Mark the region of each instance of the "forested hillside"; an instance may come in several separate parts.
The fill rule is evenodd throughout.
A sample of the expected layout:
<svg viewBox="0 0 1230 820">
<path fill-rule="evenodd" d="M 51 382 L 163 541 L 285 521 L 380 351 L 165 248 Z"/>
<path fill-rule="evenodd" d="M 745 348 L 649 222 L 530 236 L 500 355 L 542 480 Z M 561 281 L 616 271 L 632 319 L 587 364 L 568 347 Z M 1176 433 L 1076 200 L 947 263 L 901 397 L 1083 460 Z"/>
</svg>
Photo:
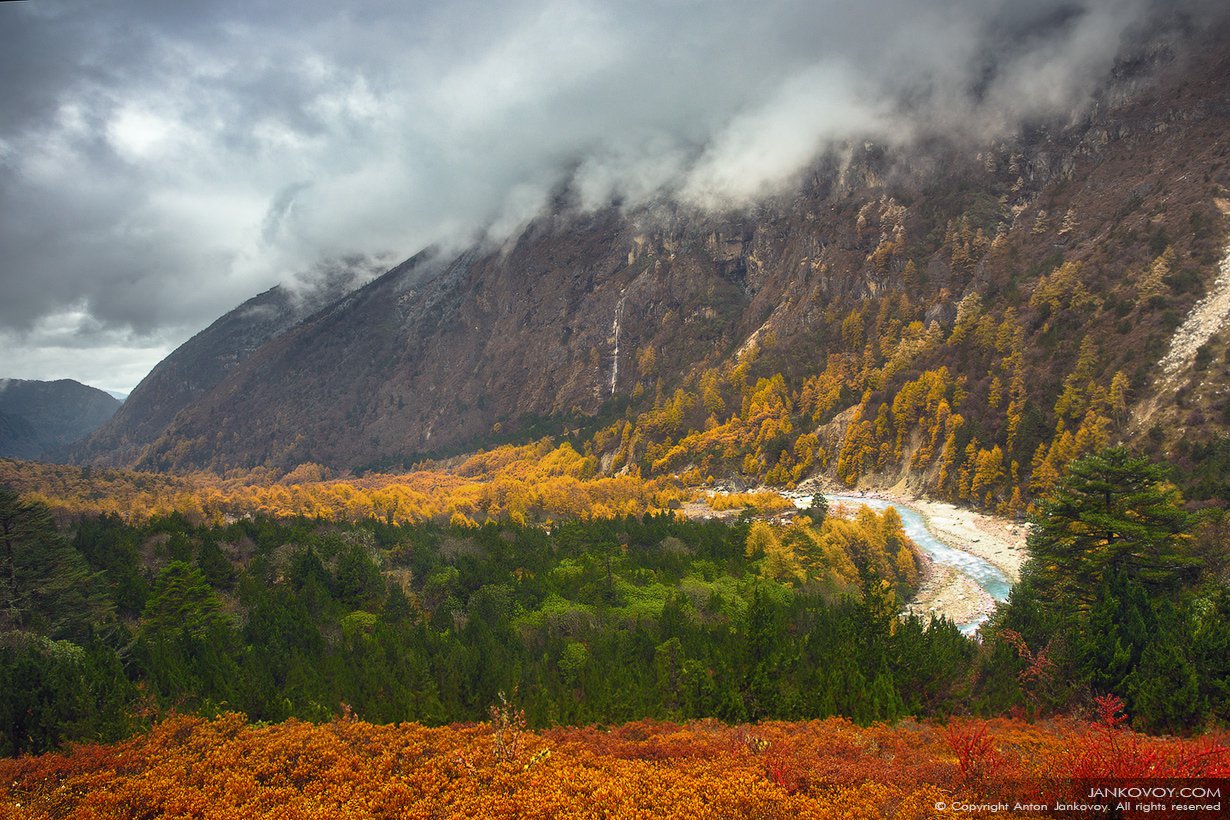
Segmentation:
<svg viewBox="0 0 1230 820">
<path fill-rule="evenodd" d="M 786 524 L 690 522 L 667 515 L 554 522 L 549 528 L 493 521 L 484 525 L 248 517 L 228 525 L 192 524 L 179 513 L 129 525 L 115 516 L 83 517 L 61 534 L 45 507 L 0 490 L 4 588 L 0 650 L 0 740 L 6 753 L 46 753 L 69 741 L 91 741 L 68 752 L 0 761 L 0 809 L 37 817 L 84 813 L 279 813 L 303 806 L 341 817 L 419 811 L 549 816 L 606 806 L 612 816 L 687 810 L 695 817 L 759 812 L 822 817 L 932 817 L 950 807 L 998 803 L 1014 816 L 1053 816 L 1058 806 L 1091 805 L 1088 783 L 1174 783 L 1213 790 L 1230 774 L 1224 731 L 1230 699 L 1230 593 L 1224 519 L 1196 520 L 1160 467 L 1118 448 L 1077 460 L 1037 511 L 1023 580 L 975 642 L 950 623 L 897 614 L 918 579 L 914 553 L 893 510 L 840 516 L 820 506 Z M 1217 816 L 1219 794 L 1186 792 L 1193 816 Z M 1201 738 L 1160 740 L 1139 730 L 1184 734 L 1213 728 Z"/>
<path fill-rule="evenodd" d="M 6 594 L 2 697 L 5 752 L 42 751 L 65 739 L 115 736 L 146 710 L 239 708 L 255 720 L 326 719 L 345 708 L 376 721 L 417 720 L 433 724 L 481 719 L 500 691 L 514 693 L 534 725 L 620 721 L 646 717 L 722 717 L 731 720 L 847 714 L 866 720 L 891 718 L 947 703 L 973 648 L 951 625 L 928 630 L 916 619 L 897 629 L 896 612 L 918 582 L 917 560 L 894 512 L 864 512 L 852 520 L 803 518 L 781 531 L 764 524 L 691 523 L 663 515 L 556 524 L 551 530 L 514 524 L 397 526 L 371 520 L 355 525 L 254 517 L 228 526 L 193 526 L 178 514 L 130 527 L 113 517 L 81 520 L 71 541 L 57 534 L 45 509 L 5 494 L 0 517 L 7 533 L 5 575 L 14 585 Z M 894 663 L 902 655 L 919 659 L 919 667 Z"/>
<path fill-rule="evenodd" d="M 0 457 L 36 459 L 84 437 L 109 419 L 122 406 L 118 400 L 103 391 L 69 379 L 46 381 L 0 378 Z"/>
</svg>

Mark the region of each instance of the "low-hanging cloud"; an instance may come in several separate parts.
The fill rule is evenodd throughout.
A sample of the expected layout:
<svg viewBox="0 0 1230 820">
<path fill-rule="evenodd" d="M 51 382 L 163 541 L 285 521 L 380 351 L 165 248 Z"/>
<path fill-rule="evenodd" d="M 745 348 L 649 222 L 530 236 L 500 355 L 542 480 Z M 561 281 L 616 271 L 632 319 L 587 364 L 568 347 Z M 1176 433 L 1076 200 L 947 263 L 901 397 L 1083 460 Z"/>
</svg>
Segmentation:
<svg viewBox="0 0 1230 820">
<path fill-rule="evenodd" d="M 292 282 L 319 259 L 360 252 L 408 256 L 429 243 L 455 247 L 482 235 L 499 240 L 533 216 L 567 177 L 587 207 L 670 196 L 703 208 L 739 207 L 788 186 L 826 144 L 869 137 L 906 144 L 920 130 L 993 136 L 1028 118 L 1052 115 L 1088 98 L 1124 41 L 1159 5 L 1143 0 L 906 0 L 741 2 L 548 0 L 272 4 L 127 2 L 87 3 L 41 1 L 0 5 L 0 246 L 0 341 L 13 353 L 0 376 L 83 378 L 117 389 L 130 387 L 135 364 L 118 376 L 115 351 L 128 344 L 142 365 L 273 282 Z M 45 340 L 73 341 L 75 369 L 55 371 Z M 1198 14 L 1217 6 L 1193 0 L 1185 7 Z"/>
</svg>

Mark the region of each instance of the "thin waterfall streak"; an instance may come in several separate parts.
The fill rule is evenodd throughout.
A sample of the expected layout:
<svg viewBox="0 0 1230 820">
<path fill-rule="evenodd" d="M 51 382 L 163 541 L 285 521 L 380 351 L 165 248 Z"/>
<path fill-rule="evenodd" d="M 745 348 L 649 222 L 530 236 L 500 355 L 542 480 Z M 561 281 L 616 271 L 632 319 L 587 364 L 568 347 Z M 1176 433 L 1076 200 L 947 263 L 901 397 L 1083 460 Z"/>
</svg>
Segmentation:
<svg viewBox="0 0 1230 820">
<path fill-rule="evenodd" d="M 625 300 L 626 296 L 622 294 L 616 306 L 614 315 L 613 328 L 614 343 L 613 350 L 613 359 L 610 383 L 610 393 L 613 397 L 616 391 L 618 372 L 620 328 Z"/>
</svg>

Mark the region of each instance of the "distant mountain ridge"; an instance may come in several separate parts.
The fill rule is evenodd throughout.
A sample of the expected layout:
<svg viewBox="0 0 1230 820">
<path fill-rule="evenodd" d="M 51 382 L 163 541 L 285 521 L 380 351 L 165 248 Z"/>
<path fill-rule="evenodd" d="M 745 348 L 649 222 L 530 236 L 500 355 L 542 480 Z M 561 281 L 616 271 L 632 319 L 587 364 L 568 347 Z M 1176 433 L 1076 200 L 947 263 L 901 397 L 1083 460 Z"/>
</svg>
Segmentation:
<svg viewBox="0 0 1230 820">
<path fill-rule="evenodd" d="M 50 452 L 83 438 L 113 416 L 121 403 L 106 392 L 68 379 L 49 381 L 0 379 L 0 456 L 29 459 L 44 457 Z"/>
</svg>

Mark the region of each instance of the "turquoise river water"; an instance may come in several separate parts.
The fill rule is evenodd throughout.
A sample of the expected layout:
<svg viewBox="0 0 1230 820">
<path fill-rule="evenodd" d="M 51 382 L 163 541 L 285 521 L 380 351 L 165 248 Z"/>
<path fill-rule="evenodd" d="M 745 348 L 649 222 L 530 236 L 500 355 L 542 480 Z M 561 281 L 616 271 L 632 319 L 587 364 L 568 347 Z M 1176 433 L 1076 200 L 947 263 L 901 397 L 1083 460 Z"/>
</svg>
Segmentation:
<svg viewBox="0 0 1230 820">
<path fill-rule="evenodd" d="M 927 527 L 926 520 L 921 512 L 905 503 L 874 498 L 842 495 L 825 495 L 831 504 L 865 505 L 880 512 L 891 506 L 896 508 L 902 520 L 905 532 L 937 566 L 948 566 L 969 577 L 993 599 L 998 602 L 1006 601 L 1012 585 L 1001 571 L 986 560 L 946 543 Z M 966 634 L 973 634 L 986 620 L 988 616 L 983 614 L 970 621 L 957 625 Z M 810 506 L 810 498 L 803 499 L 795 498 L 796 505 L 801 507 Z"/>
</svg>

